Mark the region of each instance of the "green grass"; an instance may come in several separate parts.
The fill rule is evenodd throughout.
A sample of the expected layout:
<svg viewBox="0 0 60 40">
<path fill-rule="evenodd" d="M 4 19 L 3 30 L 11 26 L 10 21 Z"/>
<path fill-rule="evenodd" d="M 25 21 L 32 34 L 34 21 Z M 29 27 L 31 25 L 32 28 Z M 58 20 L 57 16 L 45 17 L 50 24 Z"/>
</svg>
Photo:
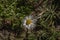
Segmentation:
<svg viewBox="0 0 60 40">
<path fill-rule="evenodd" d="M 41 18 L 37 19 L 37 22 L 36 22 L 36 27 L 32 30 L 32 32 L 29 34 L 32 35 L 30 38 L 29 35 L 28 35 L 29 40 L 37 40 L 37 39 L 41 39 L 41 40 L 57 40 L 57 39 L 60 40 L 59 38 L 60 38 L 60 29 L 57 29 L 58 28 L 57 26 L 60 26 L 60 21 L 59 21 L 60 20 L 60 8 L 59 8 L 60 6 L 59 6 L 60 0 L 57 1 L 57 0 L 44 0 L 42 1 L 42 0 L 0 0 L 0 28 L 1 30 L 7 30 L 7 31 L 10 31 L 13 32 L 17 34 L 17 36 L 22 34 L 23 32 L 27 31 L 24 28 L 22 24 L 23 24 L 22 21 L 24 19 L 24 17 L 29 15 L 32 14 L 32 12 L 35 12 L 35 13 L 33 13 L 33 14 L 38 15 L 40 11 L 40 13 L 43 12 L 45 10 L 47 11 L 43 13 L 41 16 Z M 42 3 L 40 4 L 40 2 Z M 26 34 L 23 34 L 26 35 Z M 39 38 L 36 38 L 39 37 Z M 32 34 L 34 34 L 32 35 Z M 38 4 L 38 5 L 37 5 Z M 39 9 L 39 10 L 38 9 Z M 33 36 L 34 35 L 34 36 Z M 23 38 L 24 39 L 24 38 Z"/>
</svg>

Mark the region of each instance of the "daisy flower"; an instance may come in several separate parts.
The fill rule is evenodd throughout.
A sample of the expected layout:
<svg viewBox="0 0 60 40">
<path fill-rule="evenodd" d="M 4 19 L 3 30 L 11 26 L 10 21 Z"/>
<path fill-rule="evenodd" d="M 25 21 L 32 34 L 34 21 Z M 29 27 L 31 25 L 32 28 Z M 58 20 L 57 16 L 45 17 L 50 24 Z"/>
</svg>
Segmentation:
<svg viewBox="0 0 60 40">
<path fill-rule="evenodd" d="M 36 25 L 36 21 L 32 15 L 28 15 L 30 16 L 27 16 L 22 20 L 23 24 L 23 26 L 27 28 L 28 29 L 33 29 Z"/>
</svg>

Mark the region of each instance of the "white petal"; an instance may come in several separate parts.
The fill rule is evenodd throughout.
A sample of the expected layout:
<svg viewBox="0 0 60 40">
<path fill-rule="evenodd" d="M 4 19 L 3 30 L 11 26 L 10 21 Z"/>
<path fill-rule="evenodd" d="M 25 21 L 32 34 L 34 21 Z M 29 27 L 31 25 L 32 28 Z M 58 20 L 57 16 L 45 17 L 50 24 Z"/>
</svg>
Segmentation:
<svg viewBox="0 0 60 40">
<path fill-rule="evenodd" d="M 26 20 L 24 20 L 24 23 L 26 23 Z"/>
<path fill-rule="evenodd" d="M 29 25 L 27 25 L 26 28 L 29 29 L 30 29 Z"/>
<path fill-rule="evenodd" d="M 26 20 L 30 18 L 28 17 L 27 15 L 25 18 Z"/>
</svg>

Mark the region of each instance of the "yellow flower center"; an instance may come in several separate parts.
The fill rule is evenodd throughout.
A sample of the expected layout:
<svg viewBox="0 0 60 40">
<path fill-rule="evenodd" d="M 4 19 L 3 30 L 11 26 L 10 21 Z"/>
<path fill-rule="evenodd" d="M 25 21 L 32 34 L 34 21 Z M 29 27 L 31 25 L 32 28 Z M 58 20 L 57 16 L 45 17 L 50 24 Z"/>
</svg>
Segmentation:
<svg viewBox="0 0 60 40">
<path fill-rule="evenodd" d="M 27 26 L 28 25 L 32 23 L 32 21 L 33 20 L 29 19 L 27 20 L 26 21 Z"/>
</svg>

